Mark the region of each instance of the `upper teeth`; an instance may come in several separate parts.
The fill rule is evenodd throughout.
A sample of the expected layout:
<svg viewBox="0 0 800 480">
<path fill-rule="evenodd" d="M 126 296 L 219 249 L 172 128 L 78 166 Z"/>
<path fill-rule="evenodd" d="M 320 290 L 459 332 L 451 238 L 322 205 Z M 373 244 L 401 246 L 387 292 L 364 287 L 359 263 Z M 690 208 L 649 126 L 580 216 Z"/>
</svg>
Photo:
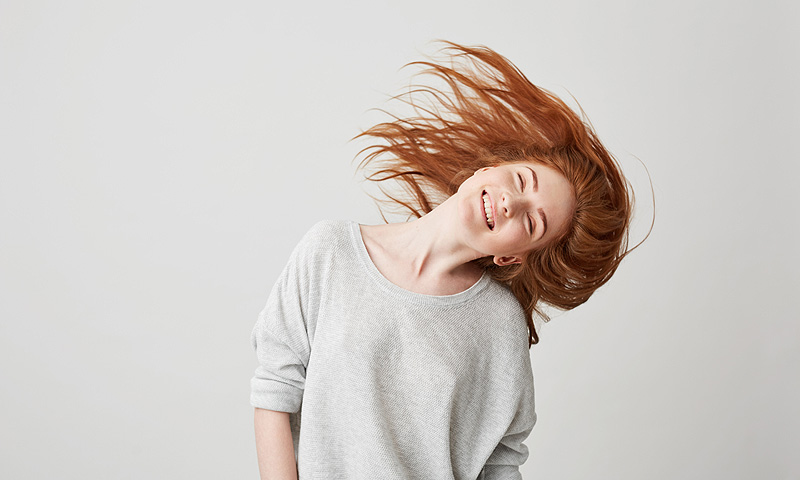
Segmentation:
<svg viewBox="0 0 800 480">
<path fill-rule="evenodd" d="M 492 212 L 491 203 L 489 199 L 488 194 L 484 194 L 483 197 L 484 206 L 486 217 L 486 221 L 490 228 L 494 228 L 494 222 L 492 216 Z"/>
</svg>

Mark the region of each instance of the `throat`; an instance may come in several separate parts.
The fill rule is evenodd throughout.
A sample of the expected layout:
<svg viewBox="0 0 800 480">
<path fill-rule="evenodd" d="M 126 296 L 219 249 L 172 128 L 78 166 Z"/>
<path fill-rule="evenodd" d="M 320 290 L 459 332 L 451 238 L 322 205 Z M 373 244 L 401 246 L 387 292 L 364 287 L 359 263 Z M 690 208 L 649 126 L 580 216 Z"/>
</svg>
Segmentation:
<svg viewBox="0 0 800 480">
<path fill-rule="evenodd" d="M 409 223 L 384 225 L 360 226 L 364 245 L 371 262 L 382 276 L 389 282 L 405 290 L 415 293 L 437 296 L 456 294 L 466 290 L 479 281 L 484 270 L 473 262 L 462 263 L 448 266 L 448 262 L 456 260 L 449 255 L 438 255 L 432 252 L 422 250 L 415 252 L 412 245 L 403 240 L 404 236 L 403 230 L 422 220 L 419 219 Z M 421 232 L 417 232 L 416 239 L 426 236 Z"/>
</svg>

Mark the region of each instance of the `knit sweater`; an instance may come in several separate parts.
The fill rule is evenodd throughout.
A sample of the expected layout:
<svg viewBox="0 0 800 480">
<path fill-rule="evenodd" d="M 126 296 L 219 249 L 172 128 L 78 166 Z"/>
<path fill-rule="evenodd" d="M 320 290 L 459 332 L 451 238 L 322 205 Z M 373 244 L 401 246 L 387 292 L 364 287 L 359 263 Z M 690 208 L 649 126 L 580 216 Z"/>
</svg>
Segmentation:
<svg viewBox="0 0 800 480">
<path fill-rule="evenodd" d="M 251 404 L 258 408 L 291 413 L 290 420 L 300 479 L 520 479 L 519 467 L 529 456 L 524 442 L 535 424 L 534 391 L 524 311 L 509 290 L 485 273 L 478 282 L 463 292 L 438 297 L 408 291 L 387 280 L 372 262 L 364 244 L 358 223 L 350 221 L 322 221 L 313 226 L 298 244 L 272 290 L 251 334 L 259 365 L 251 382 Z"/>
</svg>

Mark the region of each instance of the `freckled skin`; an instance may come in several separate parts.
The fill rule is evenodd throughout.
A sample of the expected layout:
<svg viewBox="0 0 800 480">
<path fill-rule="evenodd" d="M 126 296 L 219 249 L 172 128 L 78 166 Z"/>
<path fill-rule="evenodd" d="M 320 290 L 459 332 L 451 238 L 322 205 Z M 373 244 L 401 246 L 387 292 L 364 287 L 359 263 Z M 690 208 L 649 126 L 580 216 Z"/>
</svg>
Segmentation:
<svg viewBox="0 0 800 480">
<path fill-rule="evenodd" d="M 514 163 L 480 169 L 460 186 L 457 192 L 459 219 L 463 229 L 463 238 L 468 245 L 485 256 L 494 256 L 495 263 L 502 265 L 520 262 L 528 251 L 543 245 L 560 234 L 567 225 L 574 211 L 575 198 L 571 184 L 555 169 L 536 163 Z M 486 190 L 494 207 L 495 225 L 491 231 L 487 225 L 482 194 Z M 547 219 L 547 229 L 544 233 L 544 223 L 538 209 L 543 209 Z M 536 191 L 530 168 L 534 171 L 538 180 Z"/>
</svg>

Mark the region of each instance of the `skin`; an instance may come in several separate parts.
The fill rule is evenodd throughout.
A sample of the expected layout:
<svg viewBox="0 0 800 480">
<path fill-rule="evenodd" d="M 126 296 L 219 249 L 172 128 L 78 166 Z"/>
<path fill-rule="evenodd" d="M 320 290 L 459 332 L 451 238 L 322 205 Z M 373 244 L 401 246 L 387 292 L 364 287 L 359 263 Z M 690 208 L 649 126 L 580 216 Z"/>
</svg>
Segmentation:
<svg viewBox="0 0 800 480">
<path fill-rule="evenodd" d="M 544 245 L 564 231 L 574 211 L 575 199 L 571 185 L 558 171 L 538 163 L 514 163 L 479 169 L 461 185 L 456 193 L 428 214 L 411 222 L 360 227 L 365 245 L 378 270 L 390 281 L 410 291 L 431 295 L 449 295 L 463 291 L 475 283 L 483 273 L 481 268 L 471 262 L 475 259 L 490 256 L 500 266 L 522 262 L 527 252 Z M 487 225 L 482 192 L 489 194 L 495 226 L 491 229 Z M 547 229 L 545 233 L 542 211 L 547 219 Z M 533 173 L 538 177 L 534 189 Z"/>
<path fill-rule="evenodd" d="M 297 480 L 297 472 L 292 435 L 290 426 L 289 413 L 255 408 L 254 421 L 257 455 L 261 480 Z"/>
<path fill-rule="evenodd" d="M 540 164 L 524 163 L 482 168 L 459 187 L 459 210 L 466 232 L 465 241 L 476 250 L 494 258 L 494 262 L 501 266 L 521 262 L 527 253 L 555 239 L 566 227 L 574 210 L 574 197 L 572 188 L 568 181 L 556 170 Z M 487 196 L 494 225 L 490 230 L 486 225 L 485 218 L 475 219 L 485 213 L 483 199 L 476 206 L 475 197 L 481 198 L 484 191 Z"/>
<path fill-rule="evenodd" d="M 467 289 L 481 277 L 482 269 L 470 261 L 491 255 L 497 265 L 506 265 L 521 262 L 526 252 L 539 247 L 556 238 L 566 227 L 573 212 L 575 200 L 571 185 L 559 172 L 534 162 L 482 168 L 461 185 L 458 192 L 422 218 L 405 223 L 361 227 L 364 243 L 374 264 L 388 280 L 410 291 L 431 295 L 451 295 Z M 259 466 L 262 479 L 297 479 L 297 474 L 288 413 L 255 409 L 255 430 Z M 487 224 L 482 195 L 486 191 L 490 197 L 495 225 L 491 230 Z M 546 233 L 539 208 L 547 216 Z M 538 181 L 535 189 L 530 168 L 534 171 Z"/>
</svg>

